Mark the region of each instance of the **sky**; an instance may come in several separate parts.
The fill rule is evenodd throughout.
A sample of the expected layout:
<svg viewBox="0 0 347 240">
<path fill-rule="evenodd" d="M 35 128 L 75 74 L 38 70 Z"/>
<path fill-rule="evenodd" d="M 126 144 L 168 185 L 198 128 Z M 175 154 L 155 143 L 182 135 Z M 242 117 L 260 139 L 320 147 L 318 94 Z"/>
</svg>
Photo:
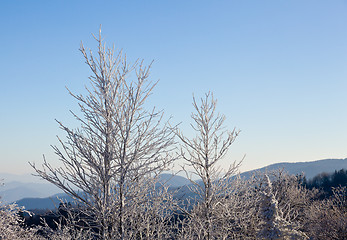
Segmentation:
<svg viewBox="0 0 347 240">
<path fill-rule="evenodd" d="M 179 123 L 183 131 L 193 136 L 189 128 L 193 94 L 197 99 L 210 90 L 218 100 L 217 110 L 226 116 L 225 126 L 229 129 L 235 128 L 242 131 L 221 163 L 224 167 L 245 157 L 240 170 L 244 171 L 259 168 L 277 162 L 311 161 L 329 158 L 347 158 L 347 1 L 303 0 L 284 1 L 274 0 L 250 0 L 240 1 L 224 0 L 212 1 L 196 0 L 156 1 L 152 0 L 140 1 L 133 0 L 127 1 L 37 1 L 0 1 L 0 79 L 1 83 L 0 106 L 0 154 L 1 172 L 21 174 L 33 172 L 27 161 L 42 164 L 44 154 L 49 162 L 54 163 L 58 161 L 50 146 L 57 144 L 56 135 L 63 137 L 64 133 L 57 125 L 55 118 L 72 127 L 78 126 L 68 110 L 78 111 L 77 104 L 68 93 L 65 86 L 75 93 L 82 93 L 88 82 L 89 70 L 79 50 L 81 41 L 88 48 L 95 49 L 96 43 L 91 34 L 97 34 L 101 25 L 103 36 L 107 44 L 125 52 L 130 60 L 143 59 L 147 65 L 154 59 L 151 71 L 151 79 L 159 82 L 147 104 L 164 110 L 166 117 L 172 117 L 172 123 Z"/>
</svg>

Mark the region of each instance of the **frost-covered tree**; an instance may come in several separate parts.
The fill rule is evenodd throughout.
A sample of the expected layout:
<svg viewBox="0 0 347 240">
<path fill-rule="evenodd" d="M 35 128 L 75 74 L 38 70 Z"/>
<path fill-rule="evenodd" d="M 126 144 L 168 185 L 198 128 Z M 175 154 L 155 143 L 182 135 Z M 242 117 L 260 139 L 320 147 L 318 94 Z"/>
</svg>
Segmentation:
<svg viewBox="0 0 347 240">
<path fill-rule="evenodd" d="M 259 212 L 260 214 L 260 218 L 263 220 L 260 226 L 260 230 L 258 234 L 258 238 L 263 239 L 269 240 L 282 239 L 290 240 L 301 239 L 308 239 L 308 237 L 302 232 L 296 229 L 291 222 L 286 221 L 283 217 L 283 215 L 278 205 L 278 202 L 273 191 L 272 184 L 267 174 L 265 174 L 261 193 L 262 197 L 260 204 L 260 208 Z"/>
<path fill-rule="evenodd" d="M 232 177 L 237 173 L 239 163 L 234 162 L 228 169 L 224 170 L 218 164 L 225 155 L 239 133 L 239 131 L 226 131 L 223 126 L 225 120 L 225 116 L 216 112 L 216 106 L 217 102 L 214 98 L 212 93 L 208 92 L 199 105 L 193 97 L 193 104 L 195 112 L 191 115 L 193 122 L 192 127 L 196 133 L 196 137 L 192 139 L 185 137 L 181 131 L 176 134 L 182 142 L 181 155 L 191 170 L 200 179 L 197 181 L 192 180 L 187 170 L 186 172 L 192 183 L 191 191 L 197 195 L 196 201 L 192 210 L 187 211 L 188 217 L 188 222 L 184 224 L 183 233 L 184 239 L 188 235 L 192 239 L 219 239 L 228 238 L 228 232 L 222 232 L 226 229 L 222 226 L 230 221 L 233 221 L 227 213 L 228 209 L 227 205 L 230 199 L 230 195 L 239 190 L 233 183 Z M 233 229 L 229 228 L 229 233 Z"/>
<path fill-rule="evenodd" d="M 97 237 L 104 239 L 162 238 L 162 233 L 167 229 L 163 227 L 171 199 L 166 188 L 157 184 L 156 177 L 171 164 L 174 159 L 170 153 L 174 143 L 174 136 L 167 122 L 163 120 L 163 112 L 153 109 L 147 110 L 146 101 L 156 84 L 149 80 L 150 64 L 147 68 L 142 61 L 137 61 L 133 64 L 129 64 L 125 56 L 120 52 L 116 53 L 114 48 L 107 48 L 102 40 L 101 33 L 96 38 L 98 45 L 96 56 L 86 50 L 82 43 L 80 49 L 88 66 L 92 73 L 90 77 L 90 84 L 86 89 L 87 93 L 78 95 L 69 92 L 78 103 L 81 113 L 70 112 L 81 126 L 76 129 L 72 129 L 57 121 L 60 127 L 66 134 L 66 141 L 58 137 L 61 146 L 52 146 L 61 164 L 58 168 L 54 166 L 45 159 L 41 169 L 31 162 L 31 164 L 39 176 L 55 185 L 75 199 L 77 205 L 79 205 L 85 219 L 84 227 L 96 229 Z"/>
</svg>

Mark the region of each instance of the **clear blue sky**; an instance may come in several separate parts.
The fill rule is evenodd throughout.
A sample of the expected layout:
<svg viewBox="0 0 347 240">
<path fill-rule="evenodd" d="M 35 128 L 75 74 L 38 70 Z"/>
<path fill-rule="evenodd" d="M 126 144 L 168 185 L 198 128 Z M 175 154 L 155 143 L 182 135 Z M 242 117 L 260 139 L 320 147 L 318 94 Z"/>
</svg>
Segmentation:
<svg viewBox="0 0 347 240">
<path fill-rule="evenodd" d="M 223 164 L 246 156 L 241 170 L 249 170 L 277 162 L 309 161 L 327 158 L 347 158 L 347 2 L 338 0 L 246 1 L 134 1 L 0 1 L 0 65 L 1 95 L 0 150 L 1 172 L 22 173 L 31 171 L 27 161 L 41 162 L 44 153 L 51 163 L 56 159 L 48 145 L 57 143 L 56 135 L 65 136 L 54 121 L 55 117 L 72 127 L 75 123 L 67 110 L 76 108 L 76 103 L 67 93 L 65 86 L 77 93 L 82 92 L 90 74 L 78 49 L 81 41 L 88 47 L 94 48 L 96 44 L 91 35 L 98 32 L 100 24 L 107 43 L 125 51 L 130 59 L 143 58 L 148 63 L 154 60 L 151 77 L 154 81 L 160 79 L 150 102 L 165 110 L 167 116 L 173 115 L 173 122 L 182 122 L 182 128 L 187 131 L 190 120 L 192 93 L 198 97 L 211 89 L 218 100 L 218 110 L 227 116 L 226 127 L 241 129 L 241 133 Z"/>
</svg>

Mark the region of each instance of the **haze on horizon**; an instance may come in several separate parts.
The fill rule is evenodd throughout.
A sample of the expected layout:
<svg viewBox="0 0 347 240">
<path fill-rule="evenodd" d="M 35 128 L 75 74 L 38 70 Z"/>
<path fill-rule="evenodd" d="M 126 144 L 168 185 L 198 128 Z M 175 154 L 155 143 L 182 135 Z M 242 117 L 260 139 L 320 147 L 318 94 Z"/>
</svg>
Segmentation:
<svg viewBox="0 0 347 240">
<path fill-rule="evenodd" d="M 57 144 L 56 135 L 64 136 L 54 119 L 60 120 L 68 126 L 75 126 L 76 122 L 68 110 L 78 111 L 75 100 L 67 94 L 65 86 L 75 93 L 83 93 L 90 72 L 78 50 L 81 40 L 86 47 L 95 49 L 96 44 L 91 34 L 96 34 L 102 24 L 102 32 L 107 44 L 123 50 L 131 61 L 144 58 L 147 64 L 154 60 L 150 76 L 153 81 L 160 80 L 148 103 L 164 110 L 167 117 L 173 116 L 172 123 L 180 123 L 184 131 L 189 131 L 192 96 L 200 97 L 211 89 L 218 100 L 217 109 L 227 117 L 226 124 L 229 129 L 237 128 L 242 131 L 222 164 L 245 158 L 241 170 L 250 170 L 278 162 L 294 162 L 347 157 L 347 14 L 347 2 L 342 0 L 332 1 L 274 1 L 195 1 L 102 1 L 37 1 L 28 2 L 0 1 L 0 24 L 2 31 L 0 40 L 1 52 L 0 63 L 2 67 L 0 74 L 2 92 L 0 96 L 1 107 L 0 172 L 19 173 L 33 172 L 27 162 L 43 163 L 42 154 L 46 155 L 48 161 L 54 163 L 56 158 L 50 145 Z"/>
</svg>

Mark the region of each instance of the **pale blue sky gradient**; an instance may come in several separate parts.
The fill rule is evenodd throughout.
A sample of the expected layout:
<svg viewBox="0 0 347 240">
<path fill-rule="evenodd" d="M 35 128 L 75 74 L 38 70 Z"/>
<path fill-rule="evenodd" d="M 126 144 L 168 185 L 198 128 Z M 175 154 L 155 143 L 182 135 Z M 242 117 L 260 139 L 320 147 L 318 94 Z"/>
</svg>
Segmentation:
<svg viewBox="0 0 347 240">
<path fill-rule="evenodd" d="M 82 92 L 90 72 L 78 50 L 81 40 L 86 47 L 94 48 L 96 43 L 90 34 L 97 33 L 101 23 L 105 41 L 128 54 L 129 59 L 144 58 L 148 64 L 153 60 L 152 80 L 160 80 L 149 102 L 166 111 L 166 116 L 173 116 L 173 123 L 182 122 L 182 128 L 189 133 L 192 94 L 198 97 L 211 89 L 218 100 L 218 110 L 227 116 L 226 127 L 241 129 L 241 133 L 223 164 L 246 157 L 241 170 L 249 170 L 277 162 L 309 161 L 327 158 L 347 158 L 347 1 L 310 0 L 282 1 L 277 0 L 257 1 L 100 1 L 0 1 L 0 55 L 1 105 L 0 172 L 22 173 L 31 171 L 27 161 L 42 162 L 42 154 L 47 155 L 48 160 L 54 162 L 56 158 L 48 145 L 57 143 L 56 135 L 65 136 L 53 119 L 57 118 L 72 127 L 76 124 L 68 111 L 76 108 L 76 103 L 68 94 L 65 85 L 76 93 Z"/>
</svg>

